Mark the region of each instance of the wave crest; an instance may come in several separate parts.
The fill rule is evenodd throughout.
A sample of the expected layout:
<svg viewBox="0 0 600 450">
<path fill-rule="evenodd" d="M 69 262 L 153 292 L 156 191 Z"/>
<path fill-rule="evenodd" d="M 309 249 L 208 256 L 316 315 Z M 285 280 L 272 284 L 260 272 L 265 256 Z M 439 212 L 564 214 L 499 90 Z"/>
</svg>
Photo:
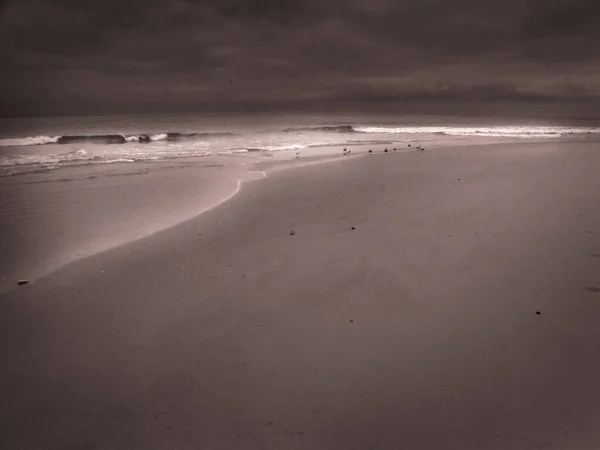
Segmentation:
<svg viewBox="0 0 600 450">
<path fill-rule="evenodd" d="M 42 136 L 19 138 L 0 139 L 0 147 L 30 146 L 47 144 L 54 143 L 58 142 L 60 136 Z"/>
<path fill-rule="evenodd" d="M 359 127 L 355 129 L 359 132 L 365 133 L 416 134 L 432 134 L 454 136 L 504 137 L 525 138 L 565 137 L 579 135 L 600 134 L 600 128 L 555 127 L 533 126 L 501 126 L 479 127 L 461 127 L 441 126 L 437 127 L 425 126 L 404 127 Z"/>
<path fill-rule="evenodd" d="M 167 132 L 163 133 L 149 134 L 144 133 L 131 135 L 119 134 L 87 135 L 76 135 L 42 136 L 0 139 L 0 147 L 29 146 L 51 144 L 55 143 L 62 144 L 83 144 L 87 143 L 104 144 L 146 143 L 157 141 L 176 141 L 191 140 L 199 138 L 210 138 L 236 135 L 234 133 L 222 132 L 211 133 L 205 132 L 201 133 L 191 132 L 184 133 L 180 132 Z"/>
<path fill-rule="evenodd" d="M 309 127 L 287 128 L 282 131 L 287 132 L 310 131 L 320 132 L 326 132 L 349 133 L 353 133 L 358 131 L 351 125 L 340 125 L 338 126 L 331 126 Z"/>
<path fill-rule="evenodd" d="M 115 144 L 121 144 L 127 142 L 127 140 L 125 136 L 121 134 L 114 134 L 112 135 L 64 135 L 59 137 L 57 142 L 60 144 L 83 143 L 92 143 Z"/>
</svg>

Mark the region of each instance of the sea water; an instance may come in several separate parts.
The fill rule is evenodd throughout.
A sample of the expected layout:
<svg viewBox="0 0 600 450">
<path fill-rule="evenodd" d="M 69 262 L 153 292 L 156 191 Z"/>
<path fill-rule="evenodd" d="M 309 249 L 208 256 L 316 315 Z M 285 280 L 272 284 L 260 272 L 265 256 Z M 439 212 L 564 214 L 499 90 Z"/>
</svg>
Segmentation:
<svg viewBox="0 0 600 450">
<path fill-rule="evenodd" d="M 426 116 L 377 116 L 361 117 L 345 115 L 313 116 L 305 115 L 271 116 L 267 115 L 224 115 L 196 116 L 164 115 L 160 116 L 116 116 L 69 118 L 0 119 L 0 176 L 10 176 L 26 173 L 59 169 L 75 165 L 94 164 L 134 163 L 182 158 L 253 153 L 252 157 L 271 157 L 274 152 L 285 152 L 288 157 L 304 149 L 319 147 L 345 147 L 364 144 L 377 145 L 398 145 L 416 142 L 424 144 L 453 141 L 458 141 L 462 138 L 499 138 L 511 139 L 568 138 L 600 135 L 600 127 L 589 123 L 554 124 L 538 121 L 522 121 L 493 118 Z"/>
</svg>

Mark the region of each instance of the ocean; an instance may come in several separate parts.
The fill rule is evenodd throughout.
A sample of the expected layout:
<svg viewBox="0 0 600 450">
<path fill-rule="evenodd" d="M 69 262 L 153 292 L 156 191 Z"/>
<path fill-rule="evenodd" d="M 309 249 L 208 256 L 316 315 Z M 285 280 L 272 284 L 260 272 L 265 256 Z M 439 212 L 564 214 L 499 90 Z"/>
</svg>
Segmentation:
<svg viewBox="0 0 600 450">
<path fill-rule="evenodd" d="M 17 279 L 34 280 L 77 260 L 149 235 L 192 218 L 235 194 L 243 182 L 266 176 L 256 164 L 277 161 L 297 163 L 319 156 L 341 156 L 344 146 L 358 154 L 371 146 L 376 153 L 388 147 L 411 152 L 418 144 L 430 148 L 464 144 L 562 139 L 597 139 L 600 135 L 600 123 L 593 120 L 521 120 L 487 117 L 420 115 L 360 117 L 340 114 L 323 116 L 311 115 L 193 115 L 125 116 L 0 119 L 0 292 L 15 288 Z"/>
<path fill-rule="evenodd" d="M 164 115 L 160 116 L 111 116 L 70 118 L 0 119 L 0 176 L 8 176 L 59 169 L 76 165 L 93 164 L 135 163 L 183 158 L 252 153 L 254 159 L 261 156 L 272 157 L 274 152 L 285 152 L 289 156 L 305 149 L 328 146 L 346 147 L 356 145 L 398 145 L 416 142 L 431 145 L 453 141 L 459 142 L 465 138 L 531 139 L 548 138 L 577 138 L 600 135 L 600 124 L 594 121 L 523 120 L 496 118 L 424 115 L 388 116 L 372 116 L 364 117 L 341 115 L 318 116 L 304 115 L 277 116 L 273 115 L 221 115 L 199 116 Z"/>
</svg>

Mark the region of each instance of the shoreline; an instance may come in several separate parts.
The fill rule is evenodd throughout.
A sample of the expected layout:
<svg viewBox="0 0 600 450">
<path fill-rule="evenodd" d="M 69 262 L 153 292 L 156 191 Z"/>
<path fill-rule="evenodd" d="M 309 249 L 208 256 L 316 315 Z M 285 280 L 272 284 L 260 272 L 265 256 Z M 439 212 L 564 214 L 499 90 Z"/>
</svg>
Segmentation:
<svg viewBox="0 0 600 450">
<path fill-rule="evenodd" d="M 143 233 L 135 237 L 122 238 L 114 243 L 97 244 L 91 251 L 79 250 L 76 256 L 73 252 L 67 259 L 57 263 L 53 263 L 52 267 L 37 272 L 33 275 L 17 276 L 12 280 L 8 280 L 7 275 L 3 275 L 0 285 L 0 294 L 23 288 L 17 285 L 17 280 L 26 279 L 30 285 L 64 267 L 82 260 L 124 245 L 128 245 L 138 240 L 148 238 L 156 234 L 190 221 L 194 221 L 202 215 L 235 197 L 240 191 L 245 182 L 266 178 L 269 173 L 275 173 L 284 170 L 304 167 L 339 161 L 345 161 L 348 157 L 337 154 L 332 154 L 330 150 L 339 146 L 334 145 L 307 149 L 313 155 L 305 156 L 306 151 L 301 151 L 302 156 L 298 159 L 287 156 L 293 151 L 283 151 L 273 161 L 244 156 L 216 156 L 209 159 L 186 158 L 168 162 L 154 162 L 146 164 L 146 168 L 137 168 L 133 175 L 146 174 L 150 170 L 162 166 L 177 165 L 186 169 L 186 164 L 190 164 L 189 169 L 197 168 L 202 171 L 204 166 L 210 167 L 214 164 L 211 160 L 220 161 L 235 160 L 246 161 L 240 165 L 245 166 L 250 160 L 250 165 L 237 175 L 241 178 L 235 178 L 236 186 L 228 192 L 224 192 L 218 197 L 211 197 L 210 201 L 197 212 L 168 223 L 155 229 Z M 491 138 L 490 142 L 471 141 L 467 143 L 455 141 L 437 146 L 430 147 L 430 151 L 437 151 L 446 149 L 467 148 L 492 145 L 493 146 L 539 145 L 569 143 L 576 142 L 571 139 L 563 140 L 512 140 L 508 142 L 502 138 L 500 143 Z M 349 158 L 363 157 L 369 155 L 367 148 L 375 148 L 375 153 L 382 153 L 383 145 L 372 145 L 356 144 L 348 147 L 355 151 Z M 390 154 L 401 154 L 414 152 L 416 148 L 401 148 L 395 152 L 390 148 Z M 130 168 L 128 164 L 123 166 L 124 170 Z"/>
</svg>

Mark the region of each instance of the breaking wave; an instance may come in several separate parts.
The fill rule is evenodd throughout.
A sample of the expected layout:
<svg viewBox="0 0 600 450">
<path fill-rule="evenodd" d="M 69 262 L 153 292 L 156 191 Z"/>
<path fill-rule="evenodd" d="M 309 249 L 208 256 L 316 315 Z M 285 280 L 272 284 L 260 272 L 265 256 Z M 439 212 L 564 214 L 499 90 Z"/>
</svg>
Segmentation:
<svg viewBox="0 0 600 450">
<path fill-rule="evenodd" d="M 596 135 L 600 134 L 600 127 L 533 126 L 494 126 L 474 127 L 452 126 L 366 126 L 337 125 L 333 126 L 320 126 L 288 128 L 281 130 L 285 133 L 296 133 L 309 132 L 335 134 L 343 134 L 352 133 L 356 135 L 364 133 L 393 134 L 430 134 L 456 136 L 502 137 L 523 138 L 545 138 Z M 165 132 L 161 133 L 122 134 L 80 135 L 39 136 L 0 139 L 0 147 L 33 146 L 51 144 L 111 144 L 148 143 L 160 141 L 177 142 L 209 141 L 215 138 L 223 137 L 240 136 L 235 133 L 221 132 Z M 297 148 L 292 146 L 278 146 L 283 150 Z M 263 148 L 270 151 L 280 149 Z M 259 147 L 248 150 L 264 149 Z"/>
<path fill-rule="evenodd" d="M 85 143 L 93 143 L 116 144 L 121 144 L 127 142 L 126 136 L 119 134 L 113 135 L 76 135 L 72 136 L 68 135 L 62 136 L 59 137 L 57 142 L 60 144 Z"/>
<path fill-rule="evenodd" d="M 191 140 L 200 138 L 204 139 L 214 137 L 233 136 L 233 133 L 191 133 L 169 132 L 168 133 L 127 135 L 123 134 L 81 135 L 40 136 L 32 137 L 16 138 L 0 139 L 0 147 L 32 146 L 50 144 L 56 143 L 61 144 L 83 144 L 87 143 L 106 144 L 147 143 L 155 141 L 178 141 Z"/>
<path fill-rule="evenodd" d="M 49 137 L 51 136 L 37 136 L 35 137 L 16 138 L 4 139 L 0 139 L 0 147 L 28 146 L 40 145 L 54 143 L 58 142 L 58 141 L 61 136 Z"/>
<path fill-rule="evenodd" d="M 331 126 L 309 127 L 287 128 L 282 131 L 287 132 L 295 132 L 305 131 L 326 132 L 349 133 L 358 132 L 353 126 L 349 125 L 341 125 L 339 126 Z"/>
<path fill-rule="evenodd" d="M 420 126 L 413 127 L 357 127 L 355 131 L 365 133 L 378 133 L 382 134 L 386 133 L 399 134 L 433 134 L 455 136 L 503 137 L 524 138 L 541 138 L 564 137 L 580 135 L 600 134 L 600 128 L 558 127 L 526 126 L 502 126 L 480 127 L 458 127 L 442 126 L 438 127 Z"/>
</svg>

